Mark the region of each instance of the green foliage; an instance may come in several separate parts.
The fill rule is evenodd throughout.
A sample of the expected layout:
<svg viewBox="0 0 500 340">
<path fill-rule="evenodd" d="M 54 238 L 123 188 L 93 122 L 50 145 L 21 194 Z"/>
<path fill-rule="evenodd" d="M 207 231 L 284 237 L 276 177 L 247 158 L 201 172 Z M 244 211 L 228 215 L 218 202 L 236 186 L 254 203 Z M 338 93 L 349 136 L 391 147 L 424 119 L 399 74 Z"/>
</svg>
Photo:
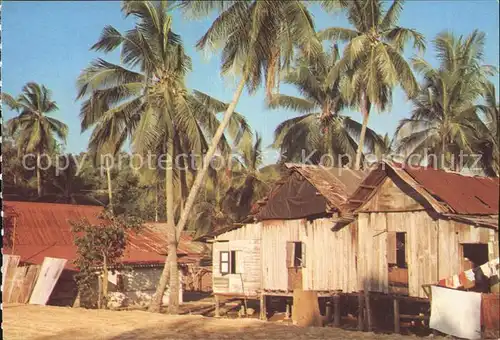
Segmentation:
<svg viewBox="0 0 500 340">
<path fill-rule="evenodd" d="M 485 36 L 483 32 L 475 31 L 469 35 L 457 37 L 448 32 L 442 32 L 434 39 L 434 45 L 440 64 L 438 68 L 434 68 L 421 58 L 413 59 L 414 66 L 424 77 L 420 92 L 413 102 L 413 111 L 410 118 L 401 120 L 396 133 L 398 137 L 398 150 L 407 154 L 438 154 L 438 166 L 442 168 L 452 167 L 458 171 L 460 152 L 467 154 L 478 153 L 484 155 L 483 166 L 490 175 L 494 175 L 498 170 L 498 150 L 497 134 L 498 124 L 498 105 L 491 93 L 495 91 L 490 84 L 487 77 L 496 74 L 496 70 L 491 66 L 483 64 L 483 55 Z M 477 105 L 482 96 L 488 104 L 484 105 Z M 481 111 L 486 115 L 482 120 L 479 114 Z M 465 159 L 466 165 L 475 159 Z"/>
<path fill-rule="evenodd" d="M 87 220 L 69 221 L 72 225 L 72 232 L 74 236 L 74 242 L 77 247 L 77 256 L 74 262 L 79 271 L 75 276 L 76 281 L 80 292 L 81 299 L 84 301 L 92 300 L 95 295 L 95 281 L 110 267 L 115 269 L 122 267 L 120 260 L 125 250 L 127 243 L 127 233 L 130 231 L 140 231 L 142 221 L 137 218 L 124 215 L 118 216 L 114 216 L 106 212 L 99 216 L 100 222 L 96 225 L 92 224 Z"/>
<path fill-rule="evenodd" d="M 349 117 L 339 113 L 348 104 L 342 94 L 342 88 L 349 81 L 345 74 L 336 79 L 332 85 L 326 77 L 339 63 L 340 54 L 338 47 L 335 43 L 330 51 L 323 51 L 314 58 L 308 58 L 302 55 L 296 61 L 294 66 L 284 76 L 284 82 L 294 86 L 301 93 L 302 97 L 297 97 L 281 94 L 273 95 L 268 107 L 275 108 L 280 107 L 298 112 L 303 115 L 286 120 L 275 129 L 274 147 L 280 149 L 280 154 L 285 156 L 282 161 L 295 162 L 301 162 L 304 156 L 314 155 L 308 159 L 314 164 L 319 164 L 322 155 L 331 155 L 335 165 L 345 165 L 345 163 L 337 163 L 340 155 L 347 155 L 353 159 L 356 153 L 362 125 Z M 366 133 L 365 145 L 369 151 L 373 149 L 383 142 L 373 130 L 368 129 Z"/>
<path fill-rule="evenodd" d="M 30 82 L 23 87 L 22 92 L 19 96 L 15 98 L 8 94 L 2 92 L 2 99 L 11 109 L 16 111 L 20 114 L 7 122 L 8 131 L 12 134 L 18 133 L 16 143 L 20 154 L 34 152 L 55 152 L 58 146 L 54 134 L 64 143 L 66 140 L 68 129 L 67 125 L 56 119 L 48 116 L 58 110 L 56 103 L 51 97 L 51 91 L 44 86 L 36 83 Z"/>
</svg>

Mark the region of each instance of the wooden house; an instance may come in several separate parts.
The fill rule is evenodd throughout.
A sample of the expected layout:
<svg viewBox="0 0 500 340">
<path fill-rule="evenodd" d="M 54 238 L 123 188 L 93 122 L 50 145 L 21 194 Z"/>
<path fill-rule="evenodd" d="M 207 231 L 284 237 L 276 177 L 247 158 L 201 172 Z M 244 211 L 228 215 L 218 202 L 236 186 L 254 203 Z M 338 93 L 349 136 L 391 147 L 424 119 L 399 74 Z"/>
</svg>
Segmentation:
<svg viewBox="0 0 500 340">
<path fill-rule="evenodd" d="M 370 172 L 342 209 L 343 216 L 333 229 L 340 231 L 357 223 L 358 246 L 357 256 L 358 289 L 373 292 L 400 294 L 423 298 L 427 297 L 421 285 L 437 283 L 441 279 L 448 277 L 498 257 L 498 241 L 499 179 L 467 176 L 442 170 L 383 162 Z"/>
<path fill-rule="evenodd" d="M 251 298 L 265 295 L 284 296 L 291 296 L 294 289 L 314 290 L 327 295 L 338 290 L 349 291 L 357 291 L 357 284 L 355 258 L 357 243 L 357 234 L 355 224 L 338 231 L 331 230 L 340 208 L 346 201 L 348 196 L 354 192 L 368 172 L 297 164 L 286 164 L 288 172 L 274 187 L 267 199 L 262 202 L 251 223 L 224 229 L 213 234 L 213 291 L 215 295 L 237 296 Z"/>
</svg>

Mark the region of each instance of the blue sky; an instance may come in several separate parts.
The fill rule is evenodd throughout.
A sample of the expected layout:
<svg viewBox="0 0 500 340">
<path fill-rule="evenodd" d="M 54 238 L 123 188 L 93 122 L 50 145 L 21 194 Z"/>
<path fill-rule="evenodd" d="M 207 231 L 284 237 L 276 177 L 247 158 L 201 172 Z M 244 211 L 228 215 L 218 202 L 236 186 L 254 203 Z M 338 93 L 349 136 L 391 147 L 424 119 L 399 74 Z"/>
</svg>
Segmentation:
<svg viewBox="0 0 500 340">
<path fill-rule="evenodd" d="M 54 115 L 69 125 L 70 130 L 66 148 L 67 152 L 77 153 L 86 150 L 89 133 L 80 134 L 79 116 L 80 102 L 76 102 L 76 80 L 79 74 L 94 58 L 103 57 L 110 62 L 120 62 L 117 54 L 107 56 L 89 51 L 89 47 L 96 42 L 104 25 L 111 25 L 123 32 L 133 26 L 133 19 L 123 19 L 119 1 L 93 1 L 59 2 L 40 1 L 36 2 L 3 2 L 2 27 L 3 91 L 17 96 L 25 82 L 33 81 L 43 84 L 52 90 L 60 110 Z M 467 34 L 476 28 L 486 33 L 487 38 L 485 62 L 497 66 L 499 58 L 499 0 L 468 1 L 449 0 L 445 1 L 408 1 L 400 19 L 400 25 L 417 29 L 427 38 L 428 46 L 425 56 L 430 62 L 435 63 L 434 52 L 429 42 L 441 31 L 450 30 L 458 34 Z M 187 51 L 193 60 L 193 70 L 188 77 L 188 86 L 207 93 L 223 101 L 231 101 L 234 85 L 230 80 L 221 78 L 219 71 L 220 60 L 218 55 L 207 56 L 194 48 L 195 43 L 208 28 L 213 18 L 193 21 L 183 18 L 181 14 L 174 13 L 174 30 L 182 35 Z M 245 92 L 236 109 L 246 116 L 253 129 L 263 134 L 264 146 L 272 142 L 274 129 L 281 122 L 297 114 L 283 110 L 265 110 L 263 90 L 250 97 Z M 398 88 L 394 93 L 393 105 L 387 112 L 371 114 L 369 126 L 379 132 L 393 134 L 399 120 L 409 114 L 411 106 Z M 334 26 L 349 27 L 342 14 L 333 15 L 322 12 L 319 6 L 311 6 L 318 29 Z M 280 86 L 281 93 L 296 94 L 289 86 Z M 267 152 L 265 160 L 269 162 L 275 161 L 275 152 Z M 360 122 L 362 117 L 356 112 L 347 112 Z M 14 114 L 4 110 L 4 122 Z M 498 79 L 493 80 L 498 88 Z"/>
</svg>

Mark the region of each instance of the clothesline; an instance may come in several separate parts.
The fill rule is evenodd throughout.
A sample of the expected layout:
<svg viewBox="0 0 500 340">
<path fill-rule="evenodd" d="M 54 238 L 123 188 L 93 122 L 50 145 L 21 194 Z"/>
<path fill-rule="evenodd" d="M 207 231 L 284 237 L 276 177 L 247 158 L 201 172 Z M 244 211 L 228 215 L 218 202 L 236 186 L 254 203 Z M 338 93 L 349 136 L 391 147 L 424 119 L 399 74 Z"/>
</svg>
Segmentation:
<svg viewBox="0 0 500 340">
<path fill-rule="evenodd" d="M 460 288 L 469 289 L 475 286 L 476 277 L 482 275 L 488 278 L 495 276 L 498 276 L 499 270 L 499 257 L 480 266 L 473 268 L 440 280 L 437 284 L 438 286 L 456 289 Z"/>
</svg>

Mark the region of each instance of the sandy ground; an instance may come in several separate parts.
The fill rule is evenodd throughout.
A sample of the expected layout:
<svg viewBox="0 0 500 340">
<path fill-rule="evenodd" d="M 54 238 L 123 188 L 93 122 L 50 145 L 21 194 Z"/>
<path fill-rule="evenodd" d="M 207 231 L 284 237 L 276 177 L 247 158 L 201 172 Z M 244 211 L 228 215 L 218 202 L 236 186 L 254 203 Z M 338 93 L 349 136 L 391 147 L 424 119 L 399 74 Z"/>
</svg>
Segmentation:
<svg viewBox="0 0 500 340">
<path fill-rule="evenodd" d="M 410 338 L 397 335 L 380 335 L 371 333 L 353 332 L 328 327 L 322 328 L 301 328 L 280 323 L 268 322 L 252 319 L 218 319 L 192 315 L 174 316 L 159 314 L 154 314 L 142 311 L 115 311 L 76 309 L 65 307 L 22 305 L 10 305 L 4 307 L 3 319 L 4 339 L 10 340 L 75 339 L 107 339 L 136 339 L 140 340 L 149 339 L 246 339 L 250 340 L 267 339 L 301 339 L 305 340 L 328 339 L 393 339 Z"/>
</svg>

